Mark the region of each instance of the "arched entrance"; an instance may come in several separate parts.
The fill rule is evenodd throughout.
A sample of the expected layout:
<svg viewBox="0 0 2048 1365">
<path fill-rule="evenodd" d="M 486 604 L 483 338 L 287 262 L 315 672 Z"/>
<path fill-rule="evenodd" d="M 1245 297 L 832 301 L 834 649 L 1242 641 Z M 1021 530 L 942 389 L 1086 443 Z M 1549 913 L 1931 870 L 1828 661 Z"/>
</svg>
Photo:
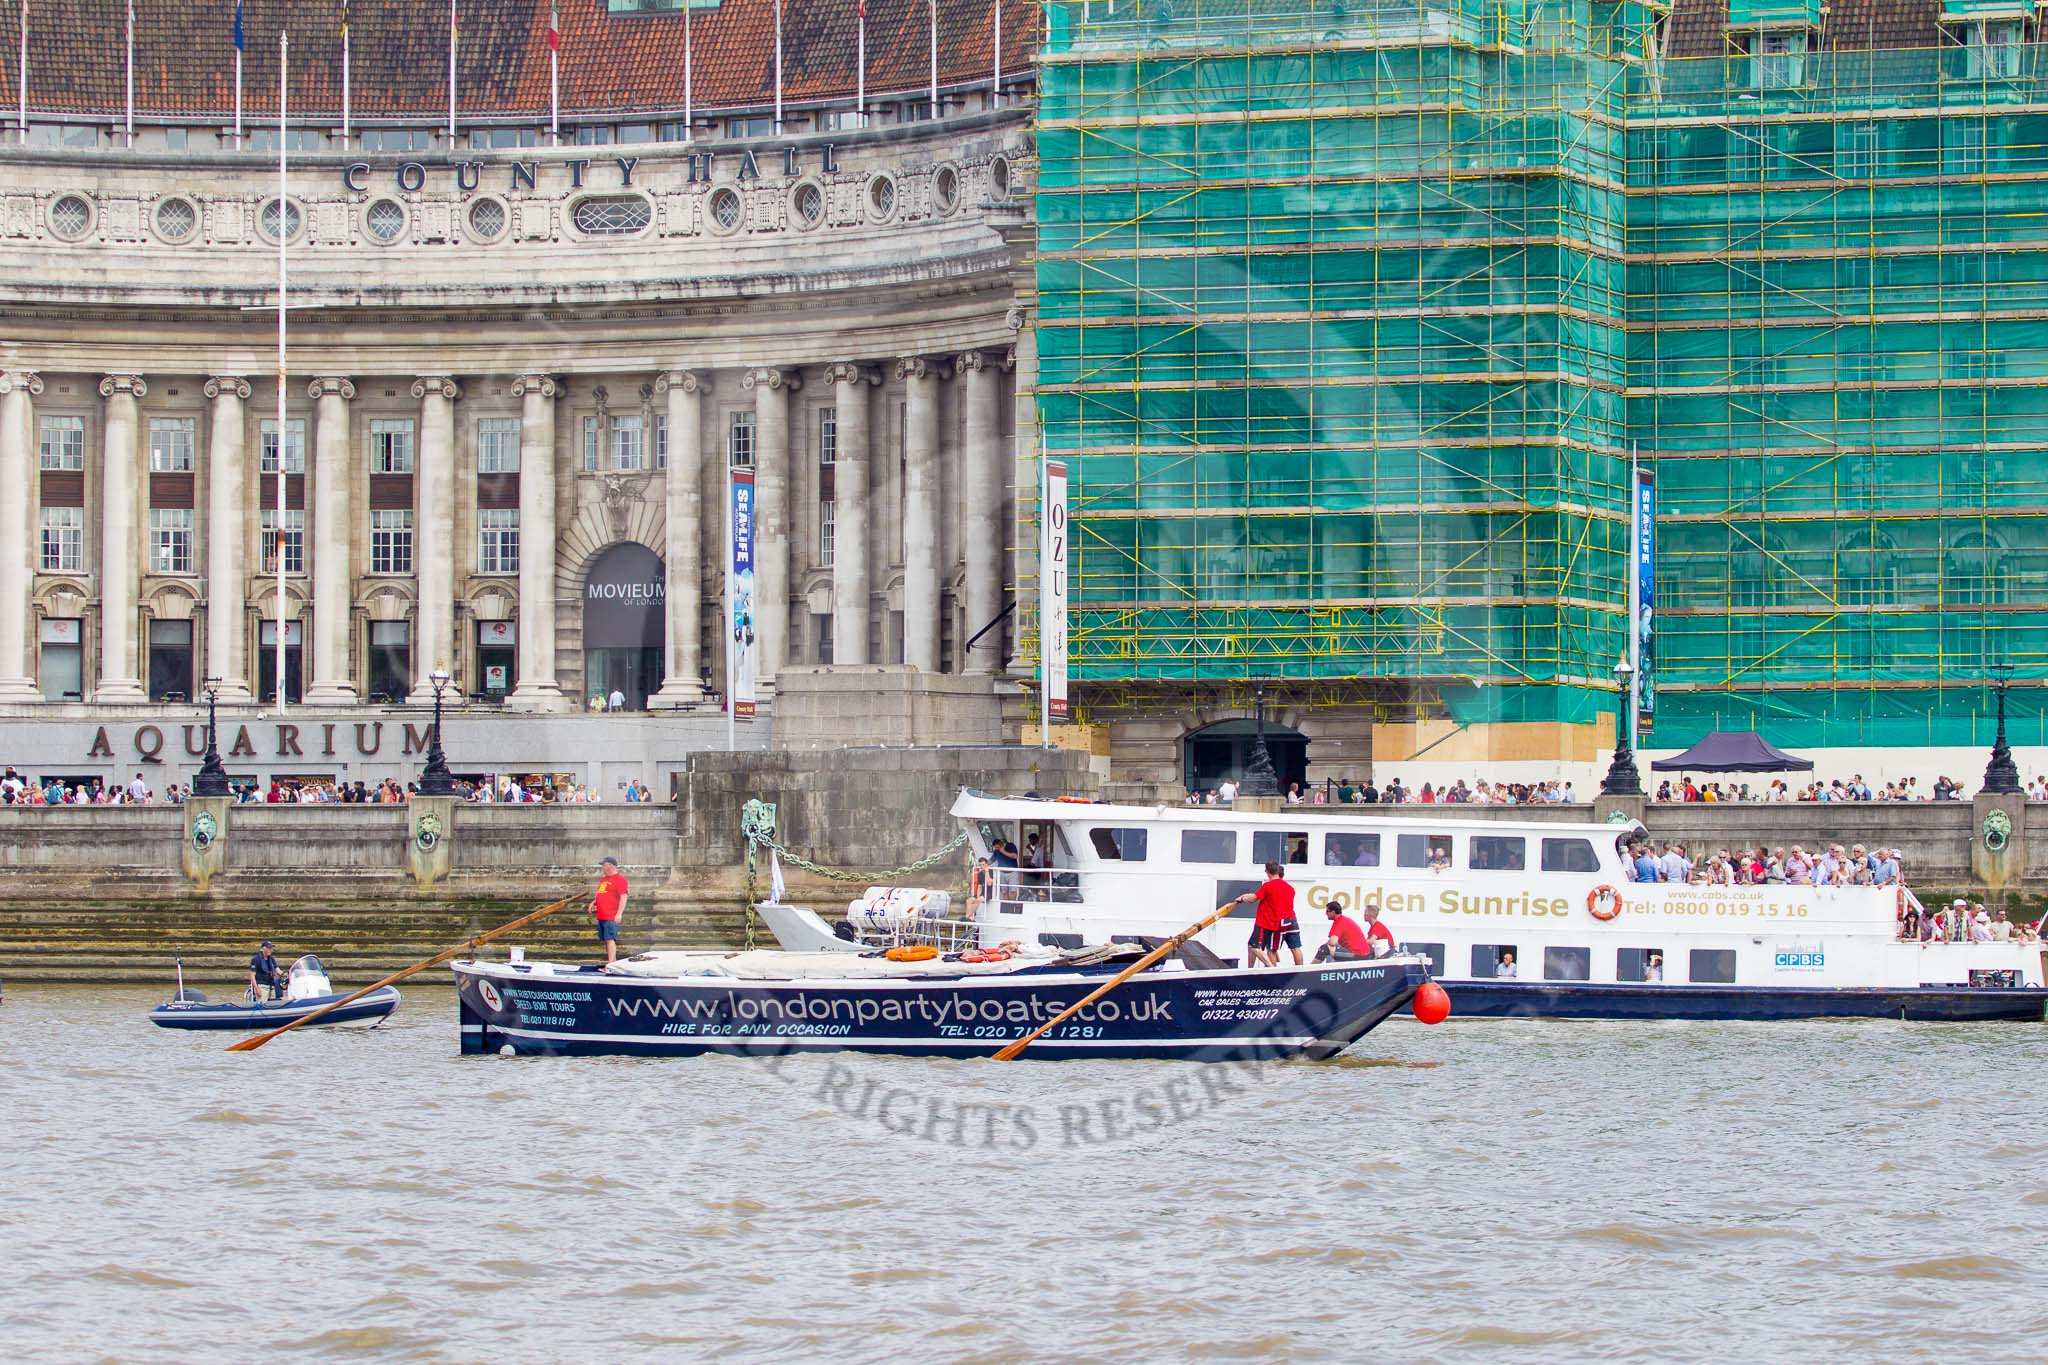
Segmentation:
<svg viewBox="0 0 2048 1365">
<path fill-rule="evenodd" d="M 1240 780 L 1249 762 L 1257 724 L 1251 719 L 1231 719 L 1191 732 L 1184 738 L 1184 782 L 1191 791 L 1211 790 L 1225 779 Z M 1265 742 L 1283 793 L 1294 781 L 1306 785 L 1306 763 L 1307 737 L 1297 730 L 1268 720 L 1264 727 Z"/>
<path fill-rule="evenodd" d="M 664 681 L 666 612 L 664 565 L 660 557 L 649 548 L 634 542 L 620 542 L 600 552 L 592 562 L 584 584 L 583 621 L 585 696 L 622 694 L 625 709 L 642 710 Z"/>
</svg>

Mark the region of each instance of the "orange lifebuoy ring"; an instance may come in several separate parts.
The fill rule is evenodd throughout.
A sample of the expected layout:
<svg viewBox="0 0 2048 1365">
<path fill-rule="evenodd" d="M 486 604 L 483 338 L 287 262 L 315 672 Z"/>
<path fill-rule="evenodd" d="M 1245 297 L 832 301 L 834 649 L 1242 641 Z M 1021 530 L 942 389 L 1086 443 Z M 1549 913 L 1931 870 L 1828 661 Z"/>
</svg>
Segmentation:
<svg viewBox="0 0 2048 1365">
<path fill-rule="evenodd" d="M 910 945 L 889 948 L 885 955 L 887 960 L 899 962 L 914 962 L 931 960 L 938 956 L 937 949 L 930 945 Z"/>
<path fill-rule="evenodd" d="M 1617 889 L 1609 885 L 1601 885 L 1590 891 L 1587 900 L 1587 909 L 1596 920 L 1609 921 L 1617 917 L 1623 908 L 1623 901 Z"/>
</svg>

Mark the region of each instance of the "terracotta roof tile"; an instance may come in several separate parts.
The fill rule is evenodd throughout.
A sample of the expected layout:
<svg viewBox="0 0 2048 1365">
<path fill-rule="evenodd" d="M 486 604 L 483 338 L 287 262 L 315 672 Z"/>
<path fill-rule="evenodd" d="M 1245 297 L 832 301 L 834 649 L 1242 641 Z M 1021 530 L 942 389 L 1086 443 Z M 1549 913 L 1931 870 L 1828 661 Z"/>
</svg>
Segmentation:
<svg viewBox="0 0 2048 1365">
<path fill-rule="evenodd" d="M 1942 45 L 1940 24 L 1941 0 L 1829 0 L 1820 42 L 1822 48 L 1841 51 L 1934 47 Z M 1666 53 L 1675 58 L 1719 56 L 1729 52 L 1726 34 L 1729 9 L 1727 0 L 1675 0 Z"/>
<path fill-rule="evenodd" d="M 682 108 L 685 17 L 681 11 L 612 15 L 601 0 L 559 0 L 563 116 Z M 230 116 L 234 105 L 233 0 L 136 0 L 136 102 L 138 115 Z M 362 117 L 446 116 L 446 0 L 352 0 L 350 12 L 351 107 Z M 124 106 L 124 0 L 30 0 L 30 112 L 119 114 Z M 546 113 L 549 99 L 548 0 L 461 0 L 458 108 L 467 112 Z M 248 115 L 275 110 L 279 25 L 290 22 L 294 112 L 338 119 L 341 102 L 340 0 L 244 0 L 244 102 Z M 689 15 L 693 99 L 698 108 L 768 105 L 774 97 L 774 0 L 727 0 Z M 855 88 L 856 0 L 784 0 L 784 99 L 789 102 L 850 97 Z M 1005 71 L 1026 72 L 1035 53 L 1038 17 L 1032 0 L 939 0 L 939 76 L 942 84 L 985 81 L 991 71 L 994 5 L 1002 5 Z M 867 87 L 872 95 L 923 89 L 929 73 L 928 0 L 869 0 L 867 23 Z M 0 2 L 0 111 L 15 108 L 19 6 Z"/>
</svg>

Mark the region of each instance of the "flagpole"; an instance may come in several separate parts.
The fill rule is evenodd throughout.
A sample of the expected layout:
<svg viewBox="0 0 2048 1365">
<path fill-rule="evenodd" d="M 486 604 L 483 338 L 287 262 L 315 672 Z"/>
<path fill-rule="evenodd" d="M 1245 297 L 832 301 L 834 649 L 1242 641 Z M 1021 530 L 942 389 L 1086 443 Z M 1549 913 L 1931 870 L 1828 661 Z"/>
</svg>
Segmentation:
<svg viewBox="0 0 2048 1365">
<path fill-rule="evenodd" d="M 288 33 L 280 31 L 279 115 L 278 254 L 277 375 L 277 525 L 275 543 L 276 560 L 277 636 L 275 644 L 276 700 L 279 717 L 286 712 L 286 639 L 288 632 L 286 610 L 286 506 L 288 427 L 287 348 L 287 243 L 289 236 L 287 105 L 288 97 Z"/>
<path fill-rule="evenodd" d="M 548 37 L 550 52 L 551 86 L 551 112 L 550 129 L 551 145 L 560 145 L 559 122 L 559 53 L 560 39 L 558 9 L 551 3 Z"/>
<path fill-rule="evenodd" d="M 28 138 L 27 111 L 28 41 L 29 0 L 21 0 L 21 11 L 18 82 L 18 133 L 21 143 L 26 146 Z"/>
<path fill-rule="evenodd" d="M 783 0 L 775 0 L 774 103 L 774 133 L 779 136 L 783 128 Z"/>
<path fill-rule="evenodd" d="M 686 142 L 692 140 L 693 104 L 693 53 L 691 37 L 691 5 L 685 0 L 684 7 L 685 33 L 684 114 L 683 138 Z"/>
<path fill-rule="evenodd" d="M 342 126 L 341 131 L 342 143 L 345 148 L 350 144 L 351 106 L 351 48 L 347 4 L 344 0 L 341 34 L 342 40 Z"/>
<path fill-rule="evenodd" d="M 134 133 L 134 7 L 133 0 L 128 0 L 126 15 L 125 60 L 126 105 L 125 120 L 125 144 L 132 149 Z"/>
<path fill-rule="evenodd" d="M 241 0 L 236 0 L 234 26 L 235 72 L 234 142 L 238 150 L 243 146 L 243 64 L 244 46 L 243 13 Z"/>
<path fill-rule="evenodd" d="M 456 132 L 457 82 L 457 41 L 459 26 L 457 11 L 457 0 L 450 0 L 450 25 L 448 47 L 448 77 L 449 111 L 448 132 L 451 150 L 455 146 Z"/>
<path fill-rule="evenodd" d="M 866 0 L 858 0 L 857 75 L 857 117 L 856 126 L 864 128 L 866 119 L 865 102 L 865 18 Z"/>
<path fill-rule="evenodd" d="M 1000 105 L 1002 78 L 1002 0 L 992 0 L 993 51 L 993 73 L 990 104 L 992 108 Z"/>
<path fill-rule="evenodd" d="M 930 19 L 929 62 L 930 99 L 930 118 L 937 119 L 940 113 L 939 99 L 937 49 L 938 33 L 937 10 L 937 0 L 929 0 Z"/>
</svg>

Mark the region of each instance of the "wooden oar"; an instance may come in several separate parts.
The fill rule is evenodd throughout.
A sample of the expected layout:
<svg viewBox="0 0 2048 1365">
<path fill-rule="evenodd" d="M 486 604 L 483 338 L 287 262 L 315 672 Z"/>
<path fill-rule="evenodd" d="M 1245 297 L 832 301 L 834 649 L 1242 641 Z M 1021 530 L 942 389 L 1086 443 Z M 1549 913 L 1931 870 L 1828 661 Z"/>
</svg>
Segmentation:
<svg viewBox="0 0 2048 1365">
<path fill-rule="evenodd" d="M 284 1033 L 314 1021 L 373 992 L 470 951 L 506 933 L 536 921 L 582 899 L 581 895 L 565 898 L 487 932 L 363 988 L 280 1027 L 233 1044 L 227 1050 L 233 1052 L 252 1051 Z"/>
<path fill-rule="evenodd" d="M 1105 996 L 1129 978 L 1175 951 L 1189 940 L 1228 914 L 1238 902 L 1232 900 L 1217 908 L 1215 912 L 1148 952 L 1132 965 L 1037 1029 L 997 1051 L 992 1058 L 997 1061 L 1014 1060 L 1031 1043 L 1084 1008 Z"/>
</svg>

